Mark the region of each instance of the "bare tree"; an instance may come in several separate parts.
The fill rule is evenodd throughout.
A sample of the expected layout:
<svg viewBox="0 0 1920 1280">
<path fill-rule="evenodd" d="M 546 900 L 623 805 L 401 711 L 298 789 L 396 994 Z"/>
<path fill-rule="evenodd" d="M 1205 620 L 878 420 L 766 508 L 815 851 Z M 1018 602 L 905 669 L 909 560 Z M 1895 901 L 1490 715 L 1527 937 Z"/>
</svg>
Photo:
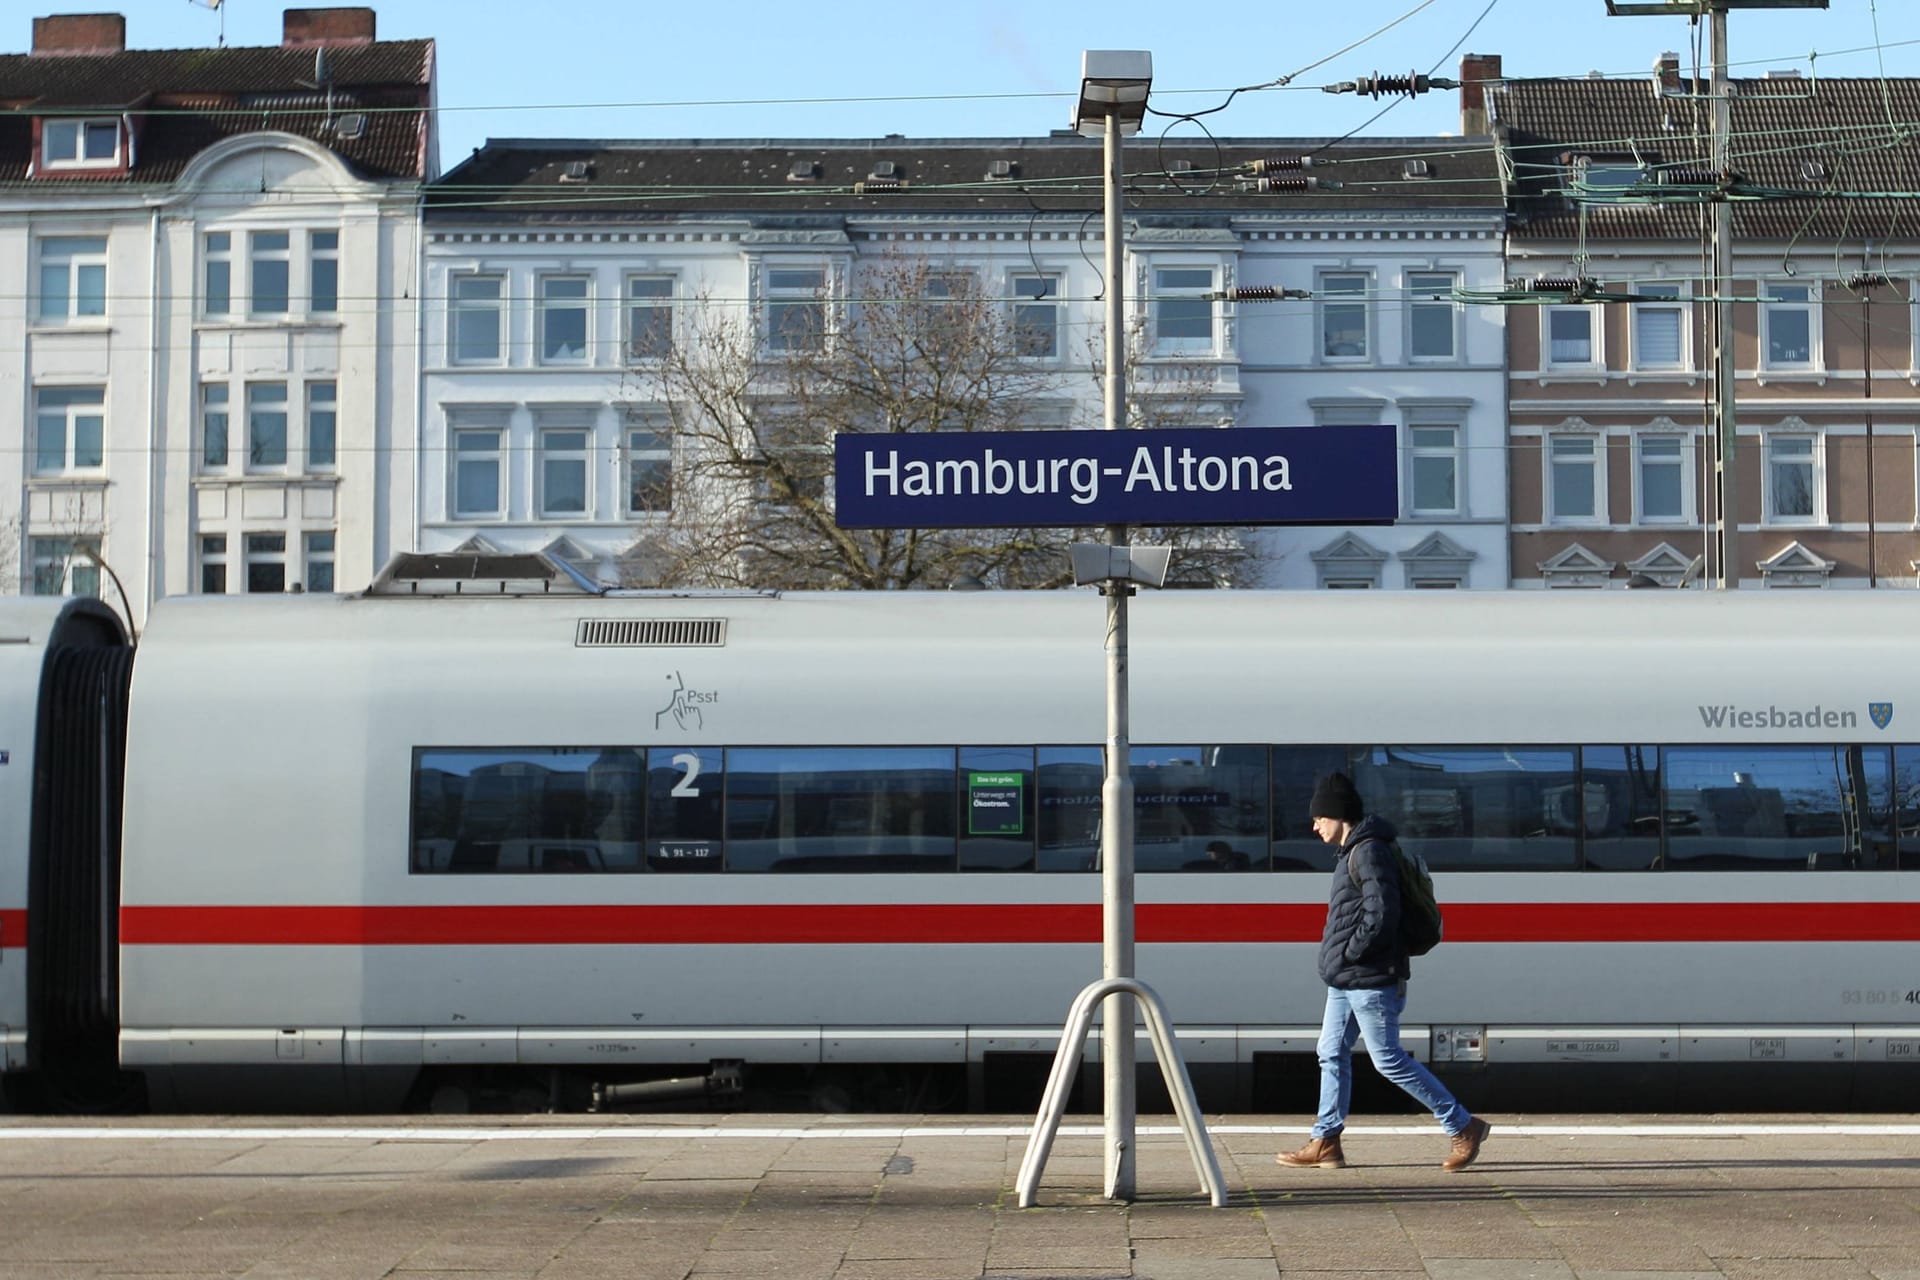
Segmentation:
<svg viewBox="0 0 1920 1280">
<path fill-rule="evenodd" d="M 705 295 L 690 305 L 678 342 L 661 354 L 655 391 L 672 412 L 675 438 L 670 500 L 642 495 L 636 505 L 669 511 L 664 526 L 625 556 L 627 580 L 648 585 L 801 589 L 942 587 L 970 579 L 998 588 L 1052 587 L 1070 582 L 1065 546 L 1089 535 L 1061 528 L 847 530 L 836 525 L 831 498 L 833 437 L 846 432 L 901 434 L 1004 431 L 1030 427 L 1085 425 L 1082 389 L 1072 375 L 1030 358 L 1034 333 L 1021 331 L 1003 300 L 987 297 L 973 275 L 908 255 L 889 255 L 856 267 L 848 305 L 821 296 L 748 314 Z M 1185 531 L 1178 537 L 1195 545 L 1213 545 L 1219 538 Z M 1225 565 L 1232 556 L 1209 553 L 1209 565 Z M 1197 579 L 1210 583 L 1227 580 L 1208 570 Z"/>
</svg>

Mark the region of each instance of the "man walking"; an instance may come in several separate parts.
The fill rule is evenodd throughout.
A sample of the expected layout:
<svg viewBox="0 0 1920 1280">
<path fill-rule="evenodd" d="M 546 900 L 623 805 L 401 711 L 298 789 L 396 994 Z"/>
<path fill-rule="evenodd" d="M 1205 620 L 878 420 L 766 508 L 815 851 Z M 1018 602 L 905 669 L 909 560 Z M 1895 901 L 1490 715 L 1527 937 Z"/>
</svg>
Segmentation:
<svg viewBox="0 0 1920 1280">
<path fill-rule="evenodd" d="M 1454 1173 L 1475 1162 L 1491 1125 L 1473 1115 L 1400 1044 L 1399 1018 L 1404 1006 L 1411 963 L 1398 938 L 1401 892 L 1399 867 L 1390 845 L 1396 831 L 1382 817 L 1366 815 L 1361 799 L 1348 775 L 1334 771 L 1315 784 L 1310 813 L 1315 834 L 1338 849 L 1328 913 L 1319 954 L 1318 972 L 1328 989 L 1318 1053 L 1322 1080 L 1318 1115 L 1305 1147 L 1275 1157 L 1285 1167 L 1345 1168 L 1341 1136 L 1351 1103 L 1354 1043 L 1362 1038 L 1377 1071 L 1430 1110 L 1453 1141 L 1441 1168 Z"/>
</svg>

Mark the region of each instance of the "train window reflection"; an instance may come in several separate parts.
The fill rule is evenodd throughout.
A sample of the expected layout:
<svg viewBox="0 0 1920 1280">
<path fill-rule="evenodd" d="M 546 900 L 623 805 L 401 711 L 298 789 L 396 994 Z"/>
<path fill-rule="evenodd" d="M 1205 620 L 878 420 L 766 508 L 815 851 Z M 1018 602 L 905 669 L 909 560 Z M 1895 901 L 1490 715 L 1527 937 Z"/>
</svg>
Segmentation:
<svg viewBox="0 0 1920 1280">
<path fill-rule="evenodd" d="M 1665 763 L 1665 818 L 1669 857 L 1675 869 L 1823 869 L 1888 868 L 1895 863 L 1891 833 L 1892 797 L 1890 754 L 1888 748 L 1848 746 L 1669 747 Z"/>
<path fill-rule="evenodd" d="M 1039 802 L 1038 819 L 1038 868 L 1043 871 L 1089 871 L 1098 869 L 1104 762 L 1104 750 L 1096 747 L 1042 747 L 1038 749 Z"/>
<path fill-rule="evenodd" d="M 412 870 L 424 873 L 533 873 L 622 872 L 639 870 L 643 758 L 636 748 L 420 749 L 414 754 Z"/>
<path fill-rule="evenodd" d="M 1357 788 L 1372 808 L 1393 823 L 1405 850 L 1421 855 L 1434 870 L 1515 869 L 1570 869 L 1576 867 L 1579 812 L 1575 751 L 1570 747 L 1387 747 L 1374 750 L 1353 774 Z"/>
<path fill-rule="evenodd" d="M 955 751 L 951 748 L 746 748 L 727 751 L 725 816 L 729 871 L 949 871 L 955 869 Z"/>
<path fill-rule="evenodd" d="M 724 813 L 724 778 L 722 750 L 715 748 L 687 748 L 651 747 L 646 790 L 648 806 L 646 841 L 646 865 L 649 870 L 668 873 L 715 872 L 723 870 Z"/>
<path fill-rule="evenodd" d="M 1920 869 L 1920 746 L 1902 746 L 1895 749 L 1895 794 L 1897 801 L 1896 819 L 1900 849 L 1900 866 L 1904 869 Z"/>
<path fill-rule="evenodd" d="M 1365 758 L 1365 749 L 1323 746 L 1284 746 L 1272 748 L 1272 867 L 1276 870 L 1331 870 L 1337 851 L 1322 841 L 1313 831 L 1309 809 L 1316 780 L 1336 770 L 1355 776 L 1356 762 Z M 1376 796 L 1365 797 L 1370 803 L 1378 803 Z"/>
<path fill-rule="evenodd" d="M 1129 763 L 1135 794 L 1135 871 L 1247 871 L 1266 865 L 1267 817 L 1267 748 L 1212 745 L 1133 746 Z"/>
<path fill-rule="evenodd" d="M 1660 748 L 1653 746 L 1606 746 L 1583 747 L 1578 816 L 1584 839 L 1584 867 L 1596 870 L 1655 870 L 1663 865 L 1660 812 Z M 1563 821 L 1575 801 L 1570 794 L 1561 803 Z"/>
<path fill-rule="evenodd" d="M 1033 748 L 967 747 L 959 750 L 959 775 L 961 815 L 959 854 L 961 869 L 976 871 L 1024 871 L 1033 869 L 1036 832 L 1035 816 L 1037 801 Z"/>
</svg>

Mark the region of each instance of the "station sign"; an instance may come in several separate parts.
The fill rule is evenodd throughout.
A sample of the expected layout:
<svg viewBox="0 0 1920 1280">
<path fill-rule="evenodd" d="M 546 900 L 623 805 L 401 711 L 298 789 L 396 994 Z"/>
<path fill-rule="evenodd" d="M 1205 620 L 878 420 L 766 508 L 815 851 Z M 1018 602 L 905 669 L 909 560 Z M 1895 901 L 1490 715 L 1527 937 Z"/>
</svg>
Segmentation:
<svg viewBox="0 0 1920 1280">
<path fill-rule="evenodd" d="M 836 521 L 841 528 L 965 528 L 1130 525 L 1390 525 L 1398 514 L 1395 430 L 1390 424 L 1327 427 L 951 432 L 916 434 L 842 433 L 835 440 Z"/>
</svg>

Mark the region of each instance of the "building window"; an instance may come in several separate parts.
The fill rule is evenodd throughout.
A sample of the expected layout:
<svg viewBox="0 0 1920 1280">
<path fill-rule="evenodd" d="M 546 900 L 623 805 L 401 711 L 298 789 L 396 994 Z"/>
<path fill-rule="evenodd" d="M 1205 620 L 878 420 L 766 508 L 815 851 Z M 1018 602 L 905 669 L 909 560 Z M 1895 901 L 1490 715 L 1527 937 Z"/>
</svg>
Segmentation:
<svg viewBox="0 0 1920 1280">
<path fill-rule="evenodd" d="M 544 427 L 538 432 L 539 466 L 538 508 L 542 517 L 584 517 L 589 511 L 589 462 L 592 431 L 572 425 L 564 427 Z"/>
<path fill-rule="evenodd" d="M 1459 510 L 1459 428 L 1451 425 L 1414 425 L 1409 427 L 1411 512 L 1416 515 L 1436 515 L 1453 514 Z"/>
<path fill-rule="evenodd" d="M 1687 331 L 1685 306 L 1680 301 L 1680 286 L 1676 283 L 1650 283 L 1640 285 L 1635 289 L 1636 296 L 1646 300 L 1633 304 L 1633 342 L 1632 361 L 1635 369 L 1653 371 L 1680 370 L 1688 367 L 1686 344 Z"/>
<path fill-rule="evenodd" d="M 225 594 L 227 590 L 227 560 L 228 540 L 225 534 L 202 534 L 199 539 L 200 567 L 200 592 L 206 594 Z"/>
<path fill-rule="evenodd" d="M 1152 311 L 1154 332 L 1154 353 L 1158 355 L 1210 355 L 1214 350 L 1214 303 L 1208 295 L 1214 290 L 1214 270 L 1207 267 L 1161 267 L 1154 270 Z"/>
<path fill-rule="evenodd" d="M 1817 368 L 1816 354 L 1820 344 L 1819 321 L 1814 288 L 1805 284 L 1771 283 L 1766 286 L 1762 310 L 1762 348 L 1766 370 Z"/>
<path fill-rule="evenodd" d="M 1596 314 L 1593 308 L 1585 306 L 1551 306 L 1544 309 L 1547 344 L 1548 367 L 1573 367 L 1594 368 L 1600 364 L 1596 330 Z"/>
<path fill-rule="evenodd" d="M 310 592 L 329 593 L 335 591 L 335 557 L 336 535 L 333 531 L 308 533 L 304 535 L 305 552 L 304 559 L 305 589 Z"/>
<path fill-rule="evenodd" d="M 244 535 L 246 566 L 246 592 L 251 593 L 278 593 L 286 591 L 286 536 L 281 533 L 249 533 Z"/>
<path fill-rule="evenodd" d="M 582 364 L 587 362 L 588 304 L 590 280 L 583 276 L 549 276 L 539 280 L 538 336 L 540 356 L 543 363 L 562 364 Z"/>
<path fill-rule="evenodd" d="M 206 383 L 201 386 L 201 416 L 202 466 L 208 470 L 225 468 L 229 462 L 229 389 L 226 383 Z"/>
<path fill-rule="evenodd" d="M 30 542 L 33 594 L 45 596 L 100 596 L 100 569 L 96 558 L 100 553 L 101 542 L 98 536 L 63 537 L 33 537 Z"/>
<path fill-rule="evenodd" d="M 117 119 L 44 120 L 42 127 L 41 163 L 49 168 L 111 168 L 119 163 L 120 124 Z"/>
<path fill-rule="evenodd" d="M 291 236 L 287 231 L 256 231 L 249 233 L 249 313 L 258 316 L 286 316 L 290 307 Z"/>
<path fill-rule="evenodd" d="M 1598 520 L 1602 508 L 1599 495 L 1602 473 L 1600 465 L 1600 439 L 1593 434 L 1562 434 L 1548 435 L 1548 520 L 1553 523 L 1592 523 Z"/>
<path fill-rule="evenodd" d="M 1765 498 L 1768 521 L 1778 524 L 1816 524 L 1822 522 L 1822 466 L 1816 437 L 1811 434 L 1769 434 L 1765 441 Z"/>
<path fill-rule="evenodd" d="M 337 441 L 337 387 L 334 381 L 317 381 L 306 383 L 306 465 L 309 470 L 333 470 L 336 465 Z"/>
<path fill-rule="evenodd" d="M 1370 355 L 1370 323 L 1367 297 L 1370 283 L 1368 275 L 1353 273 L 1331 273 L 1320 276 L 1316 293 L 1320 300 L 1321 357 L 1333 361 L 1365 361 Z"/>
<path fill-rule="evenodd" d="M 1456 327 L 1458 308 L 1452 299 L 1457 277 L 1451 273 L 1410 273 L 1407 278 L 1410 314 L 1409 353 L 1413 360 L 1450 361 L 1457 358 L 1458 347 Z"/>
<path fill-rule="evenodd" d="M 309 275 L 311 313 L 335 313 L 338 309 L 339 238 L 338 231 L 315 231 L 310 234 Z"/>
<path fill-rule="evenodd" d="M 503 429 L 498 427 L 452 429 L 453 459 L 453 517 L 463 519 L 497 517 L 502 513 Z"/>
<path fill-rule="evenodd" d="M 38 318 L 43 323 L 59 324 L 75 320 L 104 316 L 106 312 L 107 239 L 103 237 L 46 237 L 39 241 L 40 262 Z"/>
<path fill-rule="evenodd" d="M 1059 278 L 1051 275 L 1016 275 L 1011 278 L 1013 301 L 1013 336 L 1016 355 L 1036 359 L 1056 359 L 1060 354 L 1060 323 Z"/>
<path fill-rule="evenodd" d="M 492 364 L 501 362 L 503 349 L 504 280 L 501 276 L 464 275 L 453 277 L 450 298 L 450 361 L 456 364 Z"/>
<path fill-rule="evenodd" d="M 673 346 L 673 313 L 674 279 L 669 276 L 632 276 L 627 279 L 627 351 L 629 361 L 645 361 L 662 359 L 671 353 Z"/>
<path fill-rule="evenodd" d="M 249 468 L 277 468 L 286 466 L 288 441 L 288 404 L 287 385 L 282 382 L 246 384 L 246 401 L 248 424 L 248 455 L 247 464 Z"/>
<path fill-rule="evenodd" d="M 824 348 L 827 324 L 825 291 L 826 272 L 824 267 L 777 267 L 767 269 L 764 315 L 767 350 L 777 353 L 799 353 L 819 351 Z"/>
<path fill-rule="evenodd" d="M 95 387 L 40 388 L 35 396 L 34 472 L 42 475 L 101 469 L 104 465 L 104 388 Z"/>
<path fill-rule="evenodd" d="M 640 515 L 671 510 L 673 493 L 672 446 L 670 431 L 666 426 L 631 425 L 626 432 L 627 515 Z"/>
<path fill-rule="evenodd" d="M 1680 435 L 1641 435 L 1636 438 L 1639 510 L 1638 521 L 1649 523 L 1682 523 L 1691 521 L 1691 486 L 1689 482 L 1690 461 L 1686 438 Z"/>
<path fill-rule="evenodd" d="M 225 316 L 231 313 L 233 288 L 232 271 L 231 234 L 227 232 L 211 232 L 204 235 L 203 272 L 203 310 L 207 316 Z"/>
</svg>

